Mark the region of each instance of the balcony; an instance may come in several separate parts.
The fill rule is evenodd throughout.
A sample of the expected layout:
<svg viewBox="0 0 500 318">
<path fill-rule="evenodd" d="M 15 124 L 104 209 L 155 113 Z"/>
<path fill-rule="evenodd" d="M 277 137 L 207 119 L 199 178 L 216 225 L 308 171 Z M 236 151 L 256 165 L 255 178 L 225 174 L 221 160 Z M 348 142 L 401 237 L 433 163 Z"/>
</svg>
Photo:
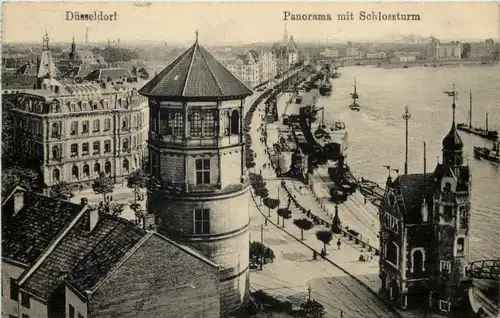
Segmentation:
<svg viewBox="0 0 500 318">
<path fill-rule="evenodd" d="M 248 184 L 248 182 L 231 184 L 226 186 L 222 189 L 220 185 L 207 184 L 201 185 L 188 184 L 180 182 L 175 183 L 170 181 L 162 181 L 161 186 L 162 190 L 170 194 L 179 195 L 188 193 L 195 194 L 224 194 L 231 193 L 243 190 Z"/>
<path fill-rule="evenodd" d="M 212 136 L 210 137 L 190 137 L 184 138 L 181 136 L 167 136 L 151 133 L 149 136 L 149 140 L 156 143 L 160 145 L 189 148 L 210 147 L 235 145 L 240 144 L 239 135 L 235 135 L 219 137 Z"/>
</svg>

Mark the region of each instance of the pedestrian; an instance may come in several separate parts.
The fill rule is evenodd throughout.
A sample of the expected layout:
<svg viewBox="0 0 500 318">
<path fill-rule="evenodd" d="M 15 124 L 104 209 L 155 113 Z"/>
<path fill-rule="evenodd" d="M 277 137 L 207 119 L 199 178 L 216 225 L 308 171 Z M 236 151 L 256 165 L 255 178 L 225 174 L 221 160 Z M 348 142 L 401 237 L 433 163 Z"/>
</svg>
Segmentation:
<svg viewBox="0 0 500 318">
<path fill-rule="evenodd" d="M 340 237 L 337 242 L 338 250 L 340 250 L 342 242 L 341 244 L 341 242 Z"/>
<path fill-rule="evenodd" d="M 361 251 L 361 253 L 359 257 L 359 261 L 362 262 L 366 261 L 365 260 L 365 257 L 363 251 Z"/>
<path fill-rule="evenodd" d="M 370 261 L 370 263 L 373 259 L 373 252 L 371 252 L 369 253 Z"/>
<path fill-rule="evenodd" d="M 364 196 L 364 203 L 366 206 L 367 202 L 367 198 L 368 197 Z"/>
</svg>

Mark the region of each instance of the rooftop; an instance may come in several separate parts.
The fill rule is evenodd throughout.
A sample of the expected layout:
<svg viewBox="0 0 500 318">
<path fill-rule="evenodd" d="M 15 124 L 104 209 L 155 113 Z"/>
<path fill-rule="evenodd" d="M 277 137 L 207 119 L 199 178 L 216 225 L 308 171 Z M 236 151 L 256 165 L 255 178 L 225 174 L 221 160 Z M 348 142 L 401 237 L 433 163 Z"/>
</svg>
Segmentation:
<svg viewBox="0 0 500 318">
<path fill-rule="evenodd" d="M 83 209 L 81 205 L 72 203 L 68 201 L 54 199 L 46 196 L 25 192 L 24 206 L 18 213 L 14 214 L 13 198 L 7 198 L 2 207 L 2 257 L 31 266 L 43 252 Z M 14 193 L 24 193 L 23 189 L 15 189 Z"/>
<path fill-rule="evenodd" d="M 68 279 L 75 283 L 74 285 L 83 293 L 101 279 L 106 277 L 115 264 L 142 238 L 146 235 L 145 231 L 138 227 L 134 223 L 121 218 L 105 214 L 101 215 L 95 228 L 90 233 L 88 230 L 89 214 L 85 213 L 77 222 L 23 284 L 22 288 L 28 290 L 44 300 L 48 300 L 50 296 L 61 283 Z"/>
<path fill-rule="evenodd" d="M 143 87 L 139 91 L 142 95 L 160 97 L 177 97 L 190 98 L 203 97 L 218 98 L 248 96 L 253 93 L 251 88 L 241 81 L 211 55 L 208 51 L 198 44 L 197 38 L 195 43 L 185 52 Z"/>
</svg>

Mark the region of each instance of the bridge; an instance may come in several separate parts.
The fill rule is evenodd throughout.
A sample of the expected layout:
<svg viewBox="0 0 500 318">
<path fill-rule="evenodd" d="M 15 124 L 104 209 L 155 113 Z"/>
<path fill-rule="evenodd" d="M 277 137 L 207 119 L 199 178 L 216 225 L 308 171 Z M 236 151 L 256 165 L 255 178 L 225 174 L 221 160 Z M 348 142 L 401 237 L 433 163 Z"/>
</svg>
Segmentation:
<svg viewBox="0 0 500 318">
<path fill-rule="evenodd" d="M 465 274 L 467 278 L 472 279 L 481 279 L 494 280 L 500 282 L 500 258 L 495 260 L 483 260 L 470 262 L 465 268 Z"/>
</svg>

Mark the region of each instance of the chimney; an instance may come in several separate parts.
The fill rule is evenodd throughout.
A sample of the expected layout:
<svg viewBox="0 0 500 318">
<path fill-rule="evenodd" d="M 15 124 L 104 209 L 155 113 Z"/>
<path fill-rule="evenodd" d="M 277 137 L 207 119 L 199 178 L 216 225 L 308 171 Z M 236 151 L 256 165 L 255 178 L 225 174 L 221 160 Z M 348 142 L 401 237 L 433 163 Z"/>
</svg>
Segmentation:
<svg viewBox="0 0 500 318">
<path fill-rule="evenodd" d="M 24 206 L 25 200 L 25 191 L 21 190 L 18 190 L 14 193 L 13 197 L 14 203 L 14 215 L 18 213 Z"/>
<path fill-rule="evenodd" d="M 89 215 L 88 224 L 88 230 L 90 233 L 94 229 L 97 224 L 99 220 L 99 211 L 97 208 L 93 208 L 88 210 Z"/>
<path fill-rule="evenodd" d="M 59 86 L 57 85 L 55 86 L 54 87 L 54 91 L 57 95 L 59 92 Z"/>
</svg>

